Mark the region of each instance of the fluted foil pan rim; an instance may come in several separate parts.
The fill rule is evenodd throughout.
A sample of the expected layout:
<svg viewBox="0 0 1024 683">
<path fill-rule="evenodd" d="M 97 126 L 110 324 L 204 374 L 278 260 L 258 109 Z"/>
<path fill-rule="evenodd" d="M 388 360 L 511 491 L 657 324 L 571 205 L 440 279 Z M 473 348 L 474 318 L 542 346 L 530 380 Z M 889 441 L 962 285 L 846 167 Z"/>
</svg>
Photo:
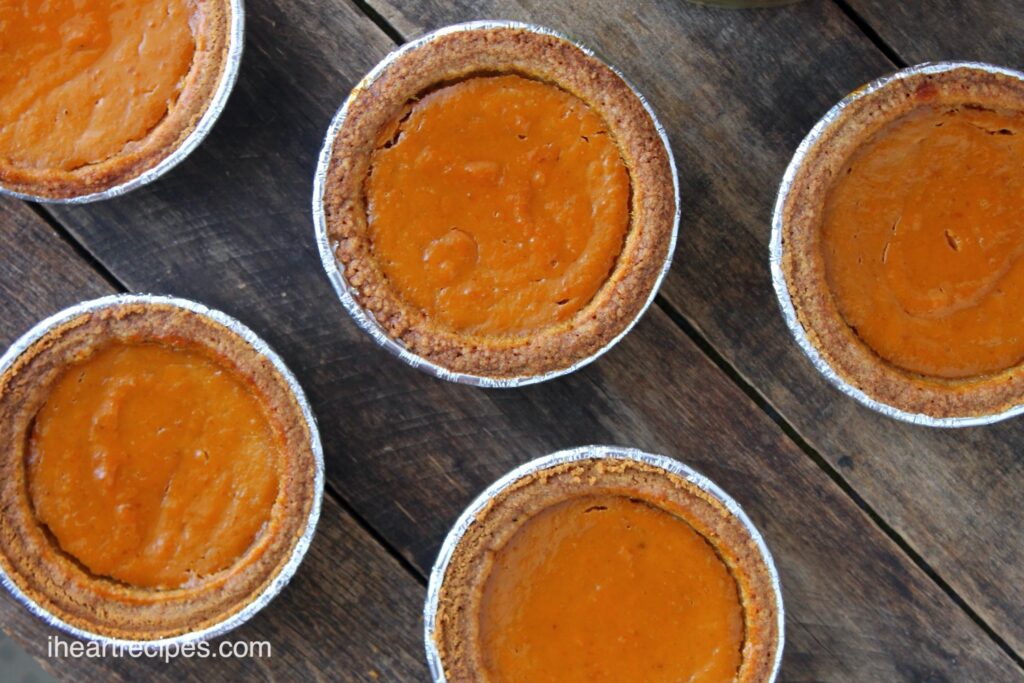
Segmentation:
<svg viewBox="0 0 1024 683">
<path fill-rule="evenodd" d="M 939 74 L 962 69 L 976 70 L 1014 78 L 1024 82 L 1024 72 L 976 61 L 940 61 L 923 63 L 887 74 L 853 91 L 832 107 L 812 128 L 797 148 L 782 178 L 774 206 L 769 251 L 769 261 L 773 286 L 784 321 L 799 347 L 812 364 L 836 389 L 868 408 L 894 419 L 922 426 L 945 428 L 957 428 L 992 424 L 1024 413 L 1024 402 L 997 413 L 975 416 L 937 417 L 923 413 L 914 413 L 873 398 L 838 374 L 811 341 L 797 315 L 782 266 L 785 250 L 783 242 L 783 212 L 795 178 L 810 151 L 831 127 L 836 124 L 845 109 L 853 103 L 903 79 L 923 74 Z"/>
<path fill-rule="evenodd" d="M 313 539 L 319 518 L 324 485 L 324 468 L 323 453 L 316 420 L 304 392 L 295 377 L 278 354 L 251 329 L 233 317 L 189 299 L 162 295 L 140 294 L 115 294 L 75 304 L 39 322 L 12 344 L 0 358 L 0 375 L 4 374 L 24 352 L 50 331 L 82 315 L 130 304 L 158 304 L 183 309 L 225 327 L 240 337 L 254 350 L 269 361 L 285 381 L 302 414 L 310 435 L 309 445 L 314 457 L 314 475 L 313 500 L 306 526 L 291 552 L 289 559 L 262 592 L 240 610 L 205 628 L 162 639 L 140 640 L 115 638 L 89 631 L 67 623 L 25 594 L 1 565 L 0 582 L 17 601 L 46 623 L 76 638 L 122 648 L 144 647 L 148 650 L 182 645 L 219 637 L 245 623 L 266 606 L 290 581 L 304 557 Z"/>
<path fill-rule="evenodd" d="M 354 87 L 335 115 L 326 133 L 314 177 L 312 207 L 315 236 L 324 269 L 339 299 L 355 323 L 379 345 L 409 365 L 440 379 L 485 388 L 514 388 L 546 381 L 569 374 L 593 362 L 606 353 L 633 329 L 653 302 L 670 267 L 676 246 L 681 211 L 678 173 L 667 133 L 647 100 L 622 72 L 599 57 L 590 48 L 558 31 L 531 23 L 499 20 L 481 20 L 451 25 L 426 34 L 401 46 L 387 55 Z M 626 84 L 641 103 L 655 128 L 667 155 L 671 171 L 675 204 L 672 233 L 663 265 L 644 304 L 620 333 L 592 354 L 564 368 L 544 373 L 509 377 L 495 377 L 453 371 L 409 350 L 403 343 L 392 338 L 368 311 L 359 304 L 334 253 L 334 245 L 328 237 L 324 204 L 327 172 L 330 164 L 334 142 L 347 117 L 349 107 L 354 98 L 369 87 L 400 57 L 442 37 L 457 33 L 494 28 L 516 29 L 558 38 L 573 45 L 608 68 Z"/>
<path fill-rule="evenodd" d="M 722 503 L 729 513 L 741 522 L 755 544 L 767 569 L 777 609 L 778 642 L 768 679 L 769 683 L 776 680 L 781 665 L 785 642 L 785 611 L 779 574 L 773 557 L 761 533 L 738 503 L 720 487 L 704 475 L 674 458 L 648 453 L 634 448 L 600 445 L 590 445 L 559 451 L 533 460 L 511 470 L 492 484 L 463 511 L 445 538 L 431 571 L 423 613 L 426 656 L 433 683 L 447 683 L 442 659 L 435 640 L 436 621 L 441 591 L 449 563 L 455 550 L 469 528 L 496 497 L 522 478 L 568 463 L 598 459 L 627 460 L 645 464 L 686 480 Z"/>
<path fill-rule="evenodd" d="M 0 194 L 24 200 L 47 204 L 84 204 L 118 197 L 156 180 L 171 170 L 192 153 L 205 139 L 221 114 L 237 80 L 244 44 L 245 9 L 243 0 L 230 0 L 229 38 L 225 63 L 218 85 L 207 107 L 195 127 L 178 147 L 152 167 L 116 185 L 101 191 L 78 196 L 58 198 L 35 195 L 12 190 L 0 183 Z"/>
</svg>

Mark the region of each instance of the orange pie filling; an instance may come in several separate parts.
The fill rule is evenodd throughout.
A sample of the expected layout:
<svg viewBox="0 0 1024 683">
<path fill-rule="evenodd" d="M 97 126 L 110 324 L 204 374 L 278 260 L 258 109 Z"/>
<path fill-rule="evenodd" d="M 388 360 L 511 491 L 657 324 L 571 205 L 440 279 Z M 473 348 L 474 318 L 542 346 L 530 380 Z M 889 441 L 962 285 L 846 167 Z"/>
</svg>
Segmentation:
<svg viewBox="0 0 1024 683">
<path fill-rule="evenodd" d="M 196 0 L 50 0 L 46 2 L 0 2 L 0 161 L 17 168 L 71 170 L 110 159 L 147 135 L 166 116 L 180 94 L 197 48 L 193 28 Z"/>
<path fill-rule="evenodd" d="M 883 359 L 907 371 L 937 378 L 958 379 L 998 373 L 1024 361 L 1024 195 L 1024 114 L 996 111 L 968 105 L 957 107 L 923 107 L 895 121 L 856 151 L 826 199 L 822 238 L 827 281 L 841 315 L 857 335 Z"/>
<path fill-rule="evenodd" d="M 146 343 L 113 343 L 65 371 L 36 417 L 29 440 L 27 470 L 29 495 L 36 518 L 50 533 L 60 548 L 93 574 L 135 586 L 160 589 L 183 587 L 229 567 L 251 547 L 269 520 L 278 490 L 284 441 L 263 408 L 253 386 L 232 370 L 202 353 L 183 348 Z"/>
<path fill-rule="evenodd" d="M 463 335 L 487 337 L 522 336 L 569 320 L 589 303 L 608 278 L 620 254 L 630 222 L 630 174 L 603 120 L 582 100 L 558 87 L 516 75 L 477 76 L 436 89 L 409 104 L 403 116 L 381 132 L 365 188 L 371 249 L 387 279 L 405 301 L 438 327 Z"/>
<path fill-rule="evenodd" d="M 480 635 L 483 663 L 491 681 L 649 681 L 733 681 L 740 667 L 745 634 L 744 615 L 736 579 L 708 541 L 682 519 L 648 503 L 616 494 L 580 496 L 545 509 L 525 522 L 496 554 L 481 597 Z"/>
</svg>

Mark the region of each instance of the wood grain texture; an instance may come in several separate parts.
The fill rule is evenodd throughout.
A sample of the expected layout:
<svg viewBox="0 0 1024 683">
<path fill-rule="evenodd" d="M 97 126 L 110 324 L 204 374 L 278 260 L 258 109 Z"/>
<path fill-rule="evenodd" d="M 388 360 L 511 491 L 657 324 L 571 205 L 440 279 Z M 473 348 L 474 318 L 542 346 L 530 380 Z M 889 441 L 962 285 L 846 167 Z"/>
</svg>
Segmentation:
<svg viewBox="0 0 1024 683">
<path fill-rule="evenodd" d="M 229 680 L 422 680 L 428 675 L 422 656 L 420 612 L 424 595 L 423 586 L 328 496 L 325 502 L 314 543 L 290 586 L 252 621 L 228 636 L 233 640 L 269 641 L 273 656 L 266 658 L 202 660 L 181 658 L 166 665 L 158 659 L 46 659 L 48 637 L 58 633 L 19 605 L 6 591 L 0 591 L 0 624 L 56 677 L 76 681 L 141 680 L 209 681 L 211 670 Z M 27 206 L 14 200 L 0 199 L 0 243 L 7 245 L 0 266 L 0 345 L 5 347 L 42 318 L 76 302 L 115 292 L 113 288 L 39 217 Z"/>
<path fill-rule="evenodd" d="M 911 426 L 879 416 L 838 393 L 814 369 L 792 341 L 778 311 L 767 263 L 771 212 L 779 180 L 797 144 L 821 115 L 848 91 L 895 68 L 832 2 L 811 0 L 781 9 L 737 12 L 678 2 L 603 3 L 437 2 L 393 3 L 375 0 L 372 5 L 406 36 L 476 16 L 515 18 L 552 25 L 586 42 L 636 82 L 666 126 L 676 154 L 684 199 L 683 221 L 675 265 L 662 291 L 666 299 L 856 490 L 1019 654 L 1024 650 L 1024 501 L 1018 493 L 1024 485 L 1024 420 L 979 429 L 944 431 Z M 892 31 L 889 18 L 901 19 L 907 42 L 893 44 L 912 61 L 958 56 L 990 59 L 1018 67 L 1023 48 L 1000 23 L 1018 27 L 1024 19 L 1024 5 L 1008 2 L 889 3 L 853 2 L 859 8 L 874 5 L 878 32 Z M 983 45 L 991 31 L 1009 51 L 1006 59 L 996 59 L 1001 48 Z"/>
<path fill-rule="evenodd" d="M 926 2 L 888 2 L 884 0 L 846 0 L 851 7 L 906 64 L 913 64 L 928 61 L 957 60 L 984 61 L 1017 69 L 1024 69 L 1024 8 L 1018 0 L 930 0 Z"/>
<path fill-rule="evenodd" d="M 448 527 L 471 497 L 512 466 L 559 448 L 594 442 L 619 443 L 675 456 L 705 471 L 740 500 L 765 532 L 783 573 L 789 624 L 784 678 L 792 680 L 1013 679 L 1021 674 L 1010 659 L 920 570 L 659 310 L 654 309 L 634 332 L 600 362 L 569 378 L 522 390 L 491 392 L 441 382 L 409 368 L 379 349 L 348 320 L 323 275 L 313 243 L 310 213 L 311 178 L 323 131 L 346 92 L 393 44 L 349 4 L 301 3 L 294 0 L 250 0 L 246 57 L 237 89 L 209 139 L 193 156 L 160 182 L 120 199 L 90 206 L 54 208 L 54 213 L 120 279 L 133 288 L 191 296 L 234 314 L 267 338 L 293 368 L 308 391 L 324 435 L 329 480 L 349 503 L 420 570 L 426 572 Z M 595 30 L 639 59 L 650 48 L 621 25 L 624 5 L 608 2 L 603 17 L 586 2 L 575 19 L 553 24 L 583 37 Z M 843 20 L 826 11 L 822 29 L 814 13 L 782 25 L 766 14 L 759 46 L 784 52 L 786 32 L 814 31 L 850 42 Z M 630 73 L 666 101 L 682 79 L 711 93 L 729 73 L 704 82 L 712 58 L 694 51 L 694 71 Z M 693 23 L 706 39 L 739 31 L 744 14 L 732 14 L 728 24 Z M 444 23 L 441 9 L 409 2 L 406 12 L 425 11 L 424 26 Z M 727 178 L 737 201 L 755 169 L 741 169 L 740 178 Z M 789 96 L 824 103 L 831 95 L 786 88 Z M 733 165 L 703 170 L 706 189 Z M 625 20 L 653 24 L 662 17 L 625 16 Z M 760 104 L 765 115 L 780 116 L 771 101 Z M 691 202 L 684 236 L 697 219 Z M 703 124 L 708 135 L 716 135 L 713 116 Z M 779 56 L 779 69 L 798 58 Z"/>
<path fill-rule="evenodd" d="M 4 247 L 0 254 L 0 343 L 5 347 L 39 321 L 40 317 L 53 313 L 78 301 L 114 293 L 112 286 L 108 284 L 38 215 L 25 203 L 0 196 L 0 242 Z"/>
</svg>

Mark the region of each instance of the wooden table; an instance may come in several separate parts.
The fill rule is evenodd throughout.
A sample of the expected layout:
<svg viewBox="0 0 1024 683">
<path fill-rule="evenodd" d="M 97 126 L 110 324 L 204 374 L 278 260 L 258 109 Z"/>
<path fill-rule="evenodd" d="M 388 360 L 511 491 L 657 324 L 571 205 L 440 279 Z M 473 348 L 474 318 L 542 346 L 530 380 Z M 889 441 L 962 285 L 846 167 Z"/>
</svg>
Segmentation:
<svg viewBox="0 0 1024 683">
<path fill-rule="evenodd" d="M 781 174 L 799 140 L 828 107 L 851 89 L 899 66 L 934 59 L 976 59 L 1024 67 L 1024 5 L 1013 0 L 808 0 L 780 10 L 720 11 L 678 0 L 626 1 L 248 0 L 246 51 L 237 88 L 208 140 L 182 165 L 154 184 L 116 200 L 79 207 L 43 206 L 0 200 L 0 341 L 8 344 L 40 318 L 77 301 L 121 290 L 165 293 L 194 298 L 236 316 L 266 338 L 299 376 L 319 417 L 327 461 L 327 488 L 318 535 L 295 579 L 265 611 L 230 637 L 272 642 L 270 659 L 45 660 L 48 629 L 4 594 L 0 601 L 4 628 L 62 680 L 211 679 L 426 680 L 420 615 L 426 577 L 442 539 L 461 509 L 490 482 L 517 464 L 561 448 L 590 443 L 629 445 L 675 457 L 708 474 L 739 500 L 765 535 L 782 575 L 787 617 L 783 680 L 1020 680 L 1024 671 L 1024 418 L 984 428 L 946 431 L 911 426 L 875 415 L 832 389 L 790 341 L 770 287 L 767 247 L 771 207 Z M 682 179 L 683 215 L 675 264 L 655 304 L 635 330 L 603 359 L 572 376 L 523 390 L 488 391 L 450 384 L 412 370 L 380 349 L 349 320 L 327 282 L 314 247 L 310 203 L 313 169 L 327 124 L 352 85 L 395 45 L 439 26 L 476 18 L 509 18 L 549 25 L 583 41 L 624 72 L 649 99 L 669 131 Z"/>
</svg>

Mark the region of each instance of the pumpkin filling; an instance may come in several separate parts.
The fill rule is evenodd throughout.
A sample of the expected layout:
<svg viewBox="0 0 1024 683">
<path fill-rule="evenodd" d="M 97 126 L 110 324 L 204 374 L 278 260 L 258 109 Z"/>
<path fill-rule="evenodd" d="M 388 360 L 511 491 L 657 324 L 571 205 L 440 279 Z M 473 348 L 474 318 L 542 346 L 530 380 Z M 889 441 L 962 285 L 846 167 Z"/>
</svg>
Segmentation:
<svg viewBox="0 0 1024 683">
<path fill-rule="evenodd" d="M 197 11 L 194 0 L 49 0 L 45 2 L 0 2 L 0 157 L 12 166 L 30 169 L 57 169 L 68 171 L 112 158 L 146 136 L 167 114 L 181 92 L 197 47 L 192 25 Z"/>
<path fill-rule="evenodd" d="M 64 372 L 37 415 L 29 439 L 27 458 L 28 492 L 37 520 L 49 530 L 59 547 L 92 573 L 144 588 L 177 588 L 229 567 L 251 547 L 269 520 L 279 489 L 283 437 L 263 409 L 254 387 L 240 375 L 199 351 L 147 343 L 112 343 Z"/>
<path fill-rule="evenodd" d="M 462 335 L 489 337 L 522 336 L 569 320 L 589 303 L 608 278 L 620 254 L 630 222 L 630 174 L 602 118 L 581 99 L 553 85 L 515 75 L 476 76 L 434 90 L 408 104 L 402 116 L 381 131 L 366 184 L 367 215 L 372 251 L 385 276 L 401 297 L 435 325 Z"/>
<path fill-rule="evenodd" d="M 1024 115 L 966 105 L 955 107 L 922 107 L 891 123 L 855 152 L 827 196 L 822 232 L 822 240 L 827 281 L 840 314 L 857 335 L 883 359 L 906 371 L 939 378 L 958 379 L 997 373 L 1022 363 L 1024 354 L 1024 264 Z"/>
<path fill-rule="evenodd" d="M 479 629 L 483 663 L 491 681 L 717 681 L 734 680 L 741 663 L 746 628 L 736 579 L 708 541 L 683 520 L 655 506 L 620 495 L 585 495 L 548 507 L 525 522 L 495 555 L 482 595 Z"/>
</svg>

